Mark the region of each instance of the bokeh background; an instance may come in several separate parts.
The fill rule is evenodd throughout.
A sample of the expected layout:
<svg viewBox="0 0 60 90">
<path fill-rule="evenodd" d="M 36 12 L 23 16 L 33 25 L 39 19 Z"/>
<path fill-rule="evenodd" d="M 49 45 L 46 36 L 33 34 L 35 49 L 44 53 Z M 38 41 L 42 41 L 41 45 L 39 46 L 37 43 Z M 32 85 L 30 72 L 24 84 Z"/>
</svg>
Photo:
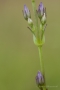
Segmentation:
<svg viewBox="0 0 60 90">
<path fill-rule="evenodd" d="M 40 70 L 39 58 L 38 51 L 37 47 L 34 45 L 31 32 L 27 29 L 28 24 L 27 23 L 24 19 L 22 14 L 23 6 L 25 3 L 29 8 L 31 12 L 32 18 L 33 19 L 34 19 L 32 7 L 31 0 L 0 0 L 0 90 L 39 90 L 35 82 L 35 77 L 38 70 Z M 41 1 L 43 2 L 47 9 L 47 25 L 48 23 L 45 33 L 46 41 L 44 46 L 43 47 L 43 58 L 42 56 L 44 63 L 46 79 L 47 86 L 49 86 L 48 89 L 49 90 L 59 90 L 60 88 L 60 0 L 40 0 L 36 0 L 36 6 L 37 8 L 40 2 Z"/>
</svg>

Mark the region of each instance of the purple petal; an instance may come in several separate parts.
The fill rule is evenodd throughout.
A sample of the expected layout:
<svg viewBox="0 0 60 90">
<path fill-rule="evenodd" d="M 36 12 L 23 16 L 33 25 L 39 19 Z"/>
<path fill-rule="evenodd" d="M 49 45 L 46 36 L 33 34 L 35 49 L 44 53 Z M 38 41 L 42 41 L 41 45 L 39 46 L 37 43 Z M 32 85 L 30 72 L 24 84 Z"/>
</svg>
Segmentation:
<svg viewBox="0 0 60 90">
<path fill-rule="evenodd" d="M 27 6 L 25 4 L 24 6 L 24 10 L 23 11 L 24 17 L 27 21 L 28 18 L 31 18 L 31 15 L 29 10 Z"/>
<path fill-rule="evenodd" d="M 29 11 L 29 10 L 25 4 L 24 6 L 24 12 L 28 13 Z"/>
<path fill-rule="evenodd" d="M 41 2 L 38 7 L 38 17 L 41 18 L 43 16 L 44 12 L 44 7 L 42 2 Z"/>
<path fill-rule="evenodd" d="M 39 6 L 40 6 L 40 10 L 43 11 L 44 7 L 42 1 Z"/>
<path fill-rule="evenodd" d="M 43 76 L 39 70 L 36 77 L 36 83 L 39 84 L 40 84 L 44 83 L 44 80 Z"/>
</svg>

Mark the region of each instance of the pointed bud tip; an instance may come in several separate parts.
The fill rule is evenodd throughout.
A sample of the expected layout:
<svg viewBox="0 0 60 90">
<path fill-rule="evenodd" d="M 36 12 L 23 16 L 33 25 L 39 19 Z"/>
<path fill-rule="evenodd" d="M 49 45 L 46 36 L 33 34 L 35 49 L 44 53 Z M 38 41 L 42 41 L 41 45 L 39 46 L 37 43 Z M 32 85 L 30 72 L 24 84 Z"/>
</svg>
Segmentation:
<svg viewBox="0 0 60 90">
<path fill-rule="evenodd" d="M 43 16 L 45 12 L 46 15 L 46 8 L 44 8 L 44 6 L 42 2 L 41 1 L 38 7 L 38 11 L 37 9 L 38 16 L 40 19 L 40 21 Z"/>
<path fill-rule="evenodd" d="M 28 20 L 28 18 L 32 18 L 31 17 L 30 11 L 26 5 L 25 3 L 23 13 L 25 19 Z"/>
</svg>

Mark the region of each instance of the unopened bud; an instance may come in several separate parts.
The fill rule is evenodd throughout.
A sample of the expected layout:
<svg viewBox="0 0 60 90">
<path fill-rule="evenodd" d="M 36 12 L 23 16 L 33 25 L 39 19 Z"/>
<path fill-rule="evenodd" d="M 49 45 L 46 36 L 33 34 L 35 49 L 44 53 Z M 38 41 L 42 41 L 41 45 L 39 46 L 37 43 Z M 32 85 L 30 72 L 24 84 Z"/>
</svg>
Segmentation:
<svg viewBox="0 0 60 90">
<path fill-rule="evenodd" d="M 41 85 L 45 84 L 44 83 L 44 78 L 41 72 L 39 70 L 36 77 L 36 82 L 38 86 Z"/>
<path fill-rule="evenodd" d="M 37 13 L 38 11 L 38 17 L 41 19 L 44 13 L 44 7 L 42 2 L 41 2 L 38 7 Z"/>
<path fill-rule="evenodd" d="M 30 11 L 26 5 L 24 5 L 24 7 L 23 14 L 25 19 L 28 20 L 28 18 L 32 18 L 31 17 Z"/>
<path fill-rule="evenodd" d="M 43 18 L 42 16 L 41 23 L 44 25 L 46 22 L 46 16 L 44 12 Z"/>
<path fill-rule="evenodd" d="M 32 27 L 33 26 L 33 22 L 31 18 L 28 18 L 28 24 Z"/>
</svg>

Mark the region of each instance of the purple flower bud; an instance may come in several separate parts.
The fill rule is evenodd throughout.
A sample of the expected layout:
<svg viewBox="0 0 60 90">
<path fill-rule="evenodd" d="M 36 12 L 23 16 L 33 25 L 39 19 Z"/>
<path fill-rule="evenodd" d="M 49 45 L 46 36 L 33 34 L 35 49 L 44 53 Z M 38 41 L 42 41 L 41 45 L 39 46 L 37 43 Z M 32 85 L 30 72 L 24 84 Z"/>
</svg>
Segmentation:
<svg viewBox="0 0 60 90">
<path fill-rule="evenodd" d="M 24 7 L 23 14 L 25 19 L 28 20 L 28 18 L 31 18 L 30 10 L 28 9 L 26 5 L 24 5 Z"/>
<path fill-rule="evenodd" d="M 38 7 L 38 17 L 41 18 L 42 18 L 42 17 L 44 13 L 44 7 L 42 2 L 41 2 Z"/>
<path fill-rule="evenodd" d="M 36 82 L 38 86 L 41 85 L 45 84 L 44 83 L 44 78 L 40 71 L 38 71 L 36 78 Z"/>
</svg>

